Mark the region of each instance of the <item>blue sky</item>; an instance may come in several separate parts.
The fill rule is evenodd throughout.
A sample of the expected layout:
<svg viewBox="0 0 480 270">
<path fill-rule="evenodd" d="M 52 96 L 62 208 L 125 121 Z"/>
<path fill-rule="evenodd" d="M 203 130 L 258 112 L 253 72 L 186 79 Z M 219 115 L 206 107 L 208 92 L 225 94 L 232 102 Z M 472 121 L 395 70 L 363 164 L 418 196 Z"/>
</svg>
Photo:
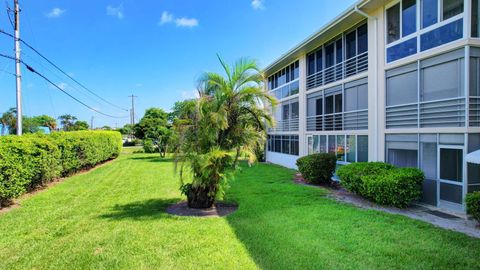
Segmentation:
<svg viewBox="0 0 480 270">
<path fill-rule="evenodd" d="M 193 96 L 197 78 L 205 71 L 221 71 L 216 56 L 217 52 L 228 62 L 234 62 L 238 57 L 247 56 L 258 60 L 260 66 L 264 67 L 307 37 L 352 4 L 354 0 L 297 0 L 293 1 L 277 0 L 123 0 L 97 0 L 93 1 L 61 0 L 38 1 L 32 0 L 20 0 L 22 8 L 21 19 L 21 37 L 81 82 L 109 101 L 124 107 L 130 108 L 129 94 L 137 95 L 137 118 L 142 116 L 145 109 L 151 107 L 159 107 L 169 110 L 175 102 Z M 129 118 L 113 119 L 99 115 L 81 106 L 23 68 L 24 114 L 29 115 L 48 114 L 55 117 L 67 113 L 76 115 L 79 119 L 89 121 L 94 116 L 94 126 L 120 126 L 129 122 Z M 22 47 L 23 60 L 47 76 L 64 89 L 93 107 L 106 113 L 118 116 L 128 116 L 128 112 L 124 112 L 100 101 L 51 68 L 28 48 Z M 15 105 L 15 83 L 13 75 L 14 63 L 7 59 L 0 59 L 0 111 L 4 111 Z M 13 55 L 13 39 L 0 35 L 0 52 Z M 13 32 L 3 5 L 0 14 L 0 28 L 9 32 Z"/>
</svg>

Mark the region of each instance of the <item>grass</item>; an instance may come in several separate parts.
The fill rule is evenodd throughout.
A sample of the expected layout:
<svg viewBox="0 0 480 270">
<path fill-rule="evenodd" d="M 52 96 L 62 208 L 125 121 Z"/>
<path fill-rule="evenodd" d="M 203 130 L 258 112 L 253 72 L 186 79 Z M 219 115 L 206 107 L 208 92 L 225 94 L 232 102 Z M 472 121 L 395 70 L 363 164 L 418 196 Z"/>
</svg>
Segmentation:
<svg viewBox="0 0 480 270">
<path fill-rule="evenodd" d="M 480 240 L 401 216 L 360 209 L 328 199 L 324 190 L 292 184 L 293 171 L 276 166 L 260 164 L 250 168 L 245 167 L 236 175 L 227 194 L 227 199 L 239 202 L 239 211 L 225 218 L 200 218 L 171 216 L 165 213 L 167 205 L 183 200 L 178 191 L 179 182 L 173 173 L 172 160 L 163 160 L 155 155 L 125 153 L 117 160 L 90 172 L 69 178 L 63 183 L 21 201 L 21 207 L 0 215 L 0 269 L 258 269 L 480 269 Z"/>
</svg>

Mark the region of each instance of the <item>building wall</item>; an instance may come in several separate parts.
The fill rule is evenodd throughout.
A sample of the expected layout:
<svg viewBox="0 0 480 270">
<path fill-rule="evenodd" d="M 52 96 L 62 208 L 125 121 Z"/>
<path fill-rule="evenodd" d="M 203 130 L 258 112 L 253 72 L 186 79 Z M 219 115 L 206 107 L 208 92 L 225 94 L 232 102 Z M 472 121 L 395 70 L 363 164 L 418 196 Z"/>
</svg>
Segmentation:
<svg viewBox="0 0 480 270">
<path fill-rule="evenodd" d="M 298 96 L 299 104 L 299 131 L 294 133 L 299 135 L 299 157 L 309 154 L 308 143 L 310 136 L 321 135 L 368 135 L 368 161 L 388 161 L 393 162 L 394 151 L 388 151 L 387 142 L 390 148 L 396 143 L 393 139 L 412 138 L 416 137 L 417 151 L 415 161 L 413 151 L 408 159 L 408 152 L 400 153 L 396 160 L 399 162 L 401 155 L 407 160 L 406 165 L 412 166 L 416 164 L 424 170 L 428 170 L 423 161 L 422 142 L 425 138 L 436 138 L 437 161 L 439 159 L 440 145 L 449 145 L 440 141 L 440 138 L 445 138 L 454 134 L 463 138 L 463 143 L 457 146 L 462 149 L 463 166 L 462 170 L 464 182 L 461 193 L 462 197 L 468 192 L 480 189 L 480 167 L 473 165 L 467 165 L 464 160 L 466 154 L 480 148 L 480 127 L 471 125 L 469 121 L 476 121 L 480 105 L 475 105 L 469 98 L 472 76 L 480 78 L 480 66 L 477 72 L 470 72 L 471 56 L 480 49 L 480 39 L 470 37 L 471 29 L 471 0 L 465 0 L 463 18 L 463 38 L 421 52 L 421 44 L 417 44 L 418 52 L 412 55 L 387 63 L 386 52 L 388 45 L 386 41 L 386 9 L 399 1 L 389 1 L 385 5 L 369 11 L 367 20 L 368 30 L 368 70 L 347 78 L 322 86 L 307 90 L 307 58 L 310 51 L 300 54 L 298 58 L 300 65 L 300 87 Z M 465 94 L 464 107 L 464 112 L 476 112 L 477 116 L 471 117 L 465 114 L 464 124 L 460 126 L 435 124 L 430 125 L 422 124 L 425 117 L 414 126 L 386 125 L 387 117 L 387 74 L 393 70 L 411 65 L 418 67 L 417 84 L 419 90 L 419 101 L 417 105 L 418 115 L 425 115 L 420 96 L 420 92 L 429 90 L 421 87 L 424 79 L 421 70 L 423 64 L 436 59 L 447 58 L 454 54 L 460 54 L 458 65 L 463 68 L 463 74 L 459 82 Z M 366 77 L 368 84 L 368 129 L 358 130 L 312 131 L 307 131 L 307 98 L 311 93 L 352 82 Z M 441 194 L 448 194 L 441 189 L 442 185 L 438 180 L 442 168 L 436 168 L 436 179 L 427 179 L 424 184 L 424 195 L 423 202 L 455 211 L 464 211 L 464 204 L 450 205 L 445 201 L 441 202 Z M 295 168 L 296 156 L 287 156 L 268 152 L 266 160 L 291 168 Z M 420 40 L 421 36 L 434 30 L 437 26 L 430 27 L 412 34 Z M 438 108 L 439 112 L 448 105 L 439 102 Z M 414 146 L 406 142 L 397 143 L 397 146 L 406 145 Z M 440 28 L 451 21 L 437 23 Z M 442 112 L 432 115 L 440 117 Z M 420 10 L 419 2 L 416 9 Z M 453 21 L 458 19 L 458 14 Z M 338 34 L 347 29 L 342 29 Z M 360 22 L 366 18 L 357 20 Z"/>
</svg>

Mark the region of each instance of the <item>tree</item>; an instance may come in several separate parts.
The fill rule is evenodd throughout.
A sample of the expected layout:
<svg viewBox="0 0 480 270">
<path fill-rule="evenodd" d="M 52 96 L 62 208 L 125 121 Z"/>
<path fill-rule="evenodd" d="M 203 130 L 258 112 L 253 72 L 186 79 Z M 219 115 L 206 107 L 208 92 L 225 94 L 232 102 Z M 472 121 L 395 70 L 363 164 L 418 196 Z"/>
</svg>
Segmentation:
<svg viewBox="0 0 480 270">
<path fill-rule="evenodd" d="M 48 127 L 50 131 L 53 131 L 57 129 L 57 124 L 56 119 L 47 115 L 39 115 L 41 116 L 37 116 L 33 117 L 33 120 L 38 124 L 36 125 L 41 126 Z"/>
<path fill-rule="evenodd" d="M 168 151 L 171 140 L 172 133 L 171 126 L 168 122 L 168 114 L 163 109 L 157 108 L 151 108 L 146 110 L 145 114 L 139 122 L 134 128 L 135 132 L 135 136 L 140 139 L 147 140 L 152 140 L 158 149 L 159 152 L 162 157 L 165 157 Z"/>
<path fill-rule="evenodd" d="M 5 135 L 6 128 L 7 126 L 11 129 L 12 128 L 16 128 L 16 109 L 14 108 L 10 108 L 8 111 L 4 112 L 0 118 L 0 122 L 2 125 L 1 136 Z"/>
<path fill-rule="evenodd" d="M 200 96 L 196 101 L 195 113 L 188 119 L 184 119 L 174 126 L 180 139 L 180 146 L 176 154 L 176 163 L 179 168 L 182 181 L 185 171 L 189 171 L 191 176 L 191 183 L 183 184 L 181 190 L 187 196 L 189 208 L 210 208 L 227 180 L 228 171 L 236 169 L 236 161 L 241 151 L 249 157 L 250 163 L 255 161 L 255 147 L 265 142 L 266 126 L 272 124 L 272 118 L 267 106 L 275 107 L 276 101 L 262 87 L 263 77 L 255 61 L 244 58 L 237 61 L 232 68 L 219 57 L 220 62 L 225 73 L 225 77 L 216 73 L 206 73 L 200 78 L 199 89 Z M 232 157 L 229 152 L 233 150 L 237 152 L 236 157 Z"/>
<path fill-rule="evenodd" d="M 58 118 L 60 121 L 60 123 L 64 131 L 70 131 L 72 127 L 77 119 L 78 118 L 74 116 L 69 114 L 64 114 L 66 115 L 62 115 Z"/>
<path fill-rule="evenodd" d="M 85 121 L 76 121 L 71 127 L 69 131 L 73 131 L 88 130 L 89 128 L 89 126 L 87 122 Z"/>
<path fill-rule="evenodd" d="M 121 129 L 120 127 L 119 132 L 123 135 L 131 135 L 133 130 L 133 126 L 131 124 L 128 124 L 124 125 Z"/>
</svg>

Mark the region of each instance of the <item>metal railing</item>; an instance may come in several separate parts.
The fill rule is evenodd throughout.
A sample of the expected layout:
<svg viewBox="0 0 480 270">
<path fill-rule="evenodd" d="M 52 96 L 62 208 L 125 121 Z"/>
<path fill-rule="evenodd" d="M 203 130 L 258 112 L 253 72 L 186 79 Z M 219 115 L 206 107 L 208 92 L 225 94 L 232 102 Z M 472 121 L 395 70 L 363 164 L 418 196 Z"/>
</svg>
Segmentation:
<svg viewBox="0 0 480 270">
<path fill-rule="evenodd" d="M 306 123 L 307 131 L 320 131 L 343 130 L 364 130 L 368 129 L 368 110 L 360 110 L 356 111 L 330 114 L 313 116 L 308 116 L 306 119 Z"/>
<path fill-rule="evenodd" d="M 293 119 L 279 120 L 277 121 L 275 126 L 268 129 L 268 132 L 292 132 L 299 131 L 299 118 L 291 118 Z"/>
<path fill-rule="evenodd" d="M 470 97 L 469 110 L 469 125 L 472 127 L 480 127 L 480 97 Z"/>
<path fill-rule="evenodd" d="M 465 127 L 466 115 L 465 97 L 460 97 L 458 98 L 454 98 L 432 101 L 391 106 L 386 107 L 386 129 L 395 128 L 440 127 Z"/>
<path fill-rule="evenodd" d="M 307 76 L 306 81 L 306 86 L 307 90 L 308 90 L 324 85 L 352 76 L 364 71 L 368 71 L 368 51 L 358 55 L 347 60 L 330 67 L 311 75 Z"/>
</svg>

